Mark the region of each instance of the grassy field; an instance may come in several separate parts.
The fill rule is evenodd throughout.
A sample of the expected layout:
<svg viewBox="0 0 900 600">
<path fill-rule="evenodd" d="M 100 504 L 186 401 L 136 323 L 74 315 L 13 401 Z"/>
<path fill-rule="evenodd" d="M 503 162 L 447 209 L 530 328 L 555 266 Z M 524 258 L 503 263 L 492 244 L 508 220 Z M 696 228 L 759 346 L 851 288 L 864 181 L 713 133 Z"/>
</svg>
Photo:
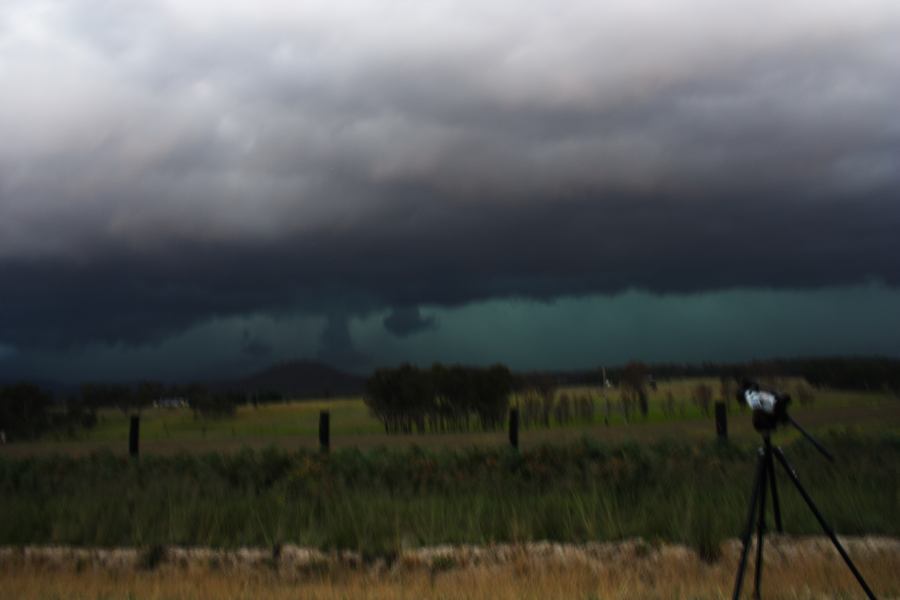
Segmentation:
<svg viewBox="0 0 900 600">
<path fill-rule="evenodd" d="M 232 454 L 149 456 L 136 461 L 106 453 L 78 459 L 60 456 L 0 460 L 0 544 L 61 544 L 96 546 L 198 545 L 224 547 L 249 545 L 269 547 L 286 542 L 323 549 L 350 549 L 369 555 L 390 556 L 405 547 L 444 544 L 483 544 L 545 540 L 576 542 L 642 537 L 687 544 L 709 555 L 721 540 L 740 534 L 754 465 L 753 449 L 736 445 L 678 442 L 608 446 L 585 440 L 574 444 L 546 446 L 517 453 L 507 448 L 452 450 L 399 449 L 339 450 L 325 456 L 315 451 L 246 450 Z M 827 435 L 824 440 L 841 459 L 835 464 L 825 462 L 807 443 L 794 442 L 786 450 L 812 494 L 842 534 L 900 535 L 900 437 L 862 437 L 846 435 Z M 789 533 L 818 533 L 818 524 L 782 477 L 784 518 Z"/>
<path fill-rule="evenodd" d="M 353 551 L 367 564 L 390 563 L 410 549 L 441 545 L 521 545 L 543 540 L 578 544 L 644 538 L 652 545 L 685 544 L 694 551 L 688 563 L 657 560 L 652 568 L 600 569 L 579 564 L 549 566 L 531 563 L 407 572 L 304 573 L 301 578 L 304 598 L 434 598 L 719 598 L 728 590 L 734 560 L 719 555 L 723 541 L 739 535 L 745 515 L 758 436 L 752 429 L 748 412 L 729 402 L 729 444 L 716 443 L 712 416 L 703 415 L 689 397 L 700 379 L 664 383 L 650 397 L 649 417 L 626 420 L 615 408 L 608 416 L 599 390 L 568 388 L 559 393 L 593 396 L 596 408 L 594 420 L 523 430 L 521 452 L 509 449 L 505 431 L 387 436 L 359 398 L 240 407 L 233 418 L 204 420 L 185 409 L 143 411 L 140 461 L 125 457 L 129 416 L 121 411 L 104 411 L 98 427 L 76 439 L 58 438 L 0 446 L 0 546 L 58 545 L 91 548 L 131 547 L 150 557 L 163 547 L 264 548 L 276 557 L 281 547 L 293 544 L 326 552 Z M 883 394 L 817 390 L 815 401 L 791 411 L 840 458 L 829 464 L 790 429 L 775 434 L 823 512 L 842 535 L 900 535 L 900 399 Z M 48 572 L 46 566 L 23 564 L 5 574 L 0 598 L 204 598 L 297 597 L 297 577 L 268 570 L 222 572 L 210 564 L 186 577 L 169 570 L 116 572 L 101 569 Z M 793 557 L 789 569 L 775 562 L 766 574 L 773 593 L 792 598 L 855 597 L 855 585 L 833 558 L 804 561 Z M 817 523 L 782 473 L 779 478 L 785 527 L 790 535 L 820 534 Z M 898 590 L 899 556 L 895 553 L 862 559 L 879 590 Z M 331 411 L 333 452 L 317 452 L 318 413 Z M 611 406 L 618 402 L 616 391 L 608 391 Z"/>
<path fill-rule="evenodd" d="M 245 447 L 261 449 L 273 445 L 283 449 L 312 448 L 316 446 L 319 411 L 327 410 L 331 412 L 332 444 L 334 448 L 394 446 L 410 446 L 463 448 L 473 446 L 492 447 L 506 444 L 506 432 L 471 432 L 399 436 L 385 434 L 379 421 L 372 416 L 360 398 L 337 399 L 239 407 L 234 417 L 215 419 L 197 418 L 190 409 L 145 409 L 141 415 L 141 446 L 144 453 L 172 454 L 182 452 L 237 451 Z M 559 391 L 573 397 L 590 396 L 596 409 L 593 422 L 580 421 L 561 425 L 554 423 L 548 428 L 524 428 L 521 438 L 522 447 L 535 447 L 551 443 L 570 443 L 586 436 L 608 443 L 649 442 L 664 439 L 706 440 L 715 435 L 712 416 L 704 415 L 691 399 L 693 389 L 700 383 L 708 384 L 719 396 L 719 380 L 684 379 L 661 383 L 651 394 L 648 418 L 634 417 L 627 421 L 618 409 L 619 391 L 593 388 L 566 388 Z M 814 403 L 801 407 L 796 401 L 792 413 L 812 430 L 818 432 L 849 429 L 879 434 L 900 431 L 900 400 L 884 393 L 816 390 Z M 123 411 L 108 409 L 100 412 L 98 426 L 73 438 L 62 435 L 50 435 L 38 441 L 0 445 L 0 455 L 13 456 L 54 453 L 82 455 L 101 450 L 123 453 L 127 450 L 129 415 Z M 729 431 L 736 440 L 750 442 L 756 439 L 747 412 L 739 410 L 733 400 L 729 400 Z M 786 380 L 778 383 L 789 392 L 803 383 L 798 380 Z M 674 401 L 674 415 L 665 411 L 669 393 Z M 607 420 L 607 399 L 612 409 Z"/>
</svg>

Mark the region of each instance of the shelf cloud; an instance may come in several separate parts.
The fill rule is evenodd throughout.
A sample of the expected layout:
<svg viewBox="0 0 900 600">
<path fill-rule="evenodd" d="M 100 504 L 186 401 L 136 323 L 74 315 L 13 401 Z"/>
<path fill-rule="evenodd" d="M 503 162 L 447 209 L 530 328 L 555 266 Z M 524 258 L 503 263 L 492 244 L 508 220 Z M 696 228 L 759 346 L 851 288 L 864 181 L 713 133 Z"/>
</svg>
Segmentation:
<svg viewBox="0 0 900 600">
<path fill-rule="evenodd" d="M 211 317 L 299 312 L 327 317 L 320 354 L 357 362 L 346 319 L 388 311 L 383 327 L 400 338 L 440 326 L 418 309 L 420 305 L 450 307 L 511 296 L 547 300 L 641 289 L 652 293 L 703 292 L 739 288 L 789 289 L 900 282 L 900 116 L 895 105 L 900 93 L 900 5 L 893 1 L 757 3 L 743 7 L 704 0 L 671 3 L 504 1 L 467 5 L 443 1 L 264 2 L 240 3 L 152 1 L 132 2 L 9 0 L 0 7 L 0 72 L 5 83 L 0 118 L 0 346 L 22 351 L 84 345 L 156 343 Z M 250 339 L 245 352 L 267 354 L 265 341 Z"/>
</svg>

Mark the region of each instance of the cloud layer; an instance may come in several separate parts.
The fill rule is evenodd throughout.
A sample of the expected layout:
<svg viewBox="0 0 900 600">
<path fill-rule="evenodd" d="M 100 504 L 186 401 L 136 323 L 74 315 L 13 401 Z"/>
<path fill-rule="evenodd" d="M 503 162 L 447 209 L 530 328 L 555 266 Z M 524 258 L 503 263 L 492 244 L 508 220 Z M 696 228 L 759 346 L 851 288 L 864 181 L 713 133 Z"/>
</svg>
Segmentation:
<svg viewBox="0 0 900 600">
<path fill-rule="evenodd" d="M 519 295 L 542 299 L 636 288 L 659 292 L 755 287 L 832 286 L 879 280 L 892 287 L 900 283 L 900 115 L 894 106 L 900 94 L 900 5 L 893 1 L 758 3 L 734 6 L 703 0 L 673 3 L 504 1 L 464 7 L 452 2 L 183 2 L 9 1 L 0 6 L 0 73 L 6 84 L 0 110 L 0 344 L 20 348 L 64 347 L 92 342 L 147 344 L 215 316 L 300 312 L 328 316 L 320 354 L 355 361 L 346 318 L 394 308 L 383 324 L 399 336 L 435 326 L 416 309 Z M 247 353 L 264 352 L 265 340 L 247 340 Z"/>
</svg>

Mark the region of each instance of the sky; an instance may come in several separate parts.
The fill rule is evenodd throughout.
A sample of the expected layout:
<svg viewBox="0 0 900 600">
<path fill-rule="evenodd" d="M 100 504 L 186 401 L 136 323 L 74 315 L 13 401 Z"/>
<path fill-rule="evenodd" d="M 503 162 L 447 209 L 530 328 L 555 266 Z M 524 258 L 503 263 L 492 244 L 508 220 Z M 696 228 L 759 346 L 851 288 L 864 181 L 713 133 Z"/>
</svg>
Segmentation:
<svg viewBox="0 0 900 600">
<path fill-rule="evenodd" d="M 493 0 L 479 3 L 386 0 L 216 2 L 184 0 L 3 0 L 0 14 L 0 379 L 80 380 L 235 376 L 289 359 L 315 359 L 358 372 L 401 362 L 505 363 L 517 369 L 588 368 L 631 360 L 693 362 L 808 355 L 900 355 L 900 44 L 900 4 L 892 0 L 774 2 Z"/>
</svg>

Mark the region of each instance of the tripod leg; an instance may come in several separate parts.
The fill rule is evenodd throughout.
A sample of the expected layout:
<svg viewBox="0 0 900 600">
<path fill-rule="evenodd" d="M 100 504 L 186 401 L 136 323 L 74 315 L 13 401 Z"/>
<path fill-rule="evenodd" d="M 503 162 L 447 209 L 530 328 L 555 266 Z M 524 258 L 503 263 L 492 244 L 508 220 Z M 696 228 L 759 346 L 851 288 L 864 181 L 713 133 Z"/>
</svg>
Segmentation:
<svg viewBox="0 0 900 600">
<path fill-rule="evenodd" d="M 733 594 L 733 600 L 739 600 L 746 565 L 746 561 L 753 529 L 754 519 L 756 515 L 758 498 L 762 479 L 765 468 L 764 454 L 762 448 L 760 448 L 758 457 L 756 470 L 751 497 L 749 504 L 746 526 L 742 536 L 742 552 L 738 567 Z"/>
<path fill-rule="evenodd" d="M 822 528 L 829 536 L 833 544 L 863 589 L 870 600 L 876 600 L 875 596 L 837 538 L 834 532 L 825 520 L 815 505 L 812 499 L 803 487 L 796 473 L 787 460 L 780 448 L 774 448 L 775 455 L 786 471 L 792 481 L 811 510 Z"/>
<path fill-rule="evenodd" d="M 760 593 L 763 564 L 763 550 L 765 527 L 766 529 L 765 520 L 766 494 L 768 463 L 764 455 L 762 461 L 763 474 L 761 474 L 759 488 L 759 505 L 757 519 L 757 535 L 756 564 L 754 584 L 754 598 L 759 599 Z"/>
<path fill-rule="evenodd" d="M 765 442 L 767 464 L 767 468 L 769 476 L 769 481 L 772 493 L 773 506 L 773 510 L 776 528 L 779 533 L 783 533 L 779 498 L 776 483 L 776 478 L 774 466 L 774 462 L 772 456 L 772 448 L 770 440 L 767 436 Z"/>
</svg>

